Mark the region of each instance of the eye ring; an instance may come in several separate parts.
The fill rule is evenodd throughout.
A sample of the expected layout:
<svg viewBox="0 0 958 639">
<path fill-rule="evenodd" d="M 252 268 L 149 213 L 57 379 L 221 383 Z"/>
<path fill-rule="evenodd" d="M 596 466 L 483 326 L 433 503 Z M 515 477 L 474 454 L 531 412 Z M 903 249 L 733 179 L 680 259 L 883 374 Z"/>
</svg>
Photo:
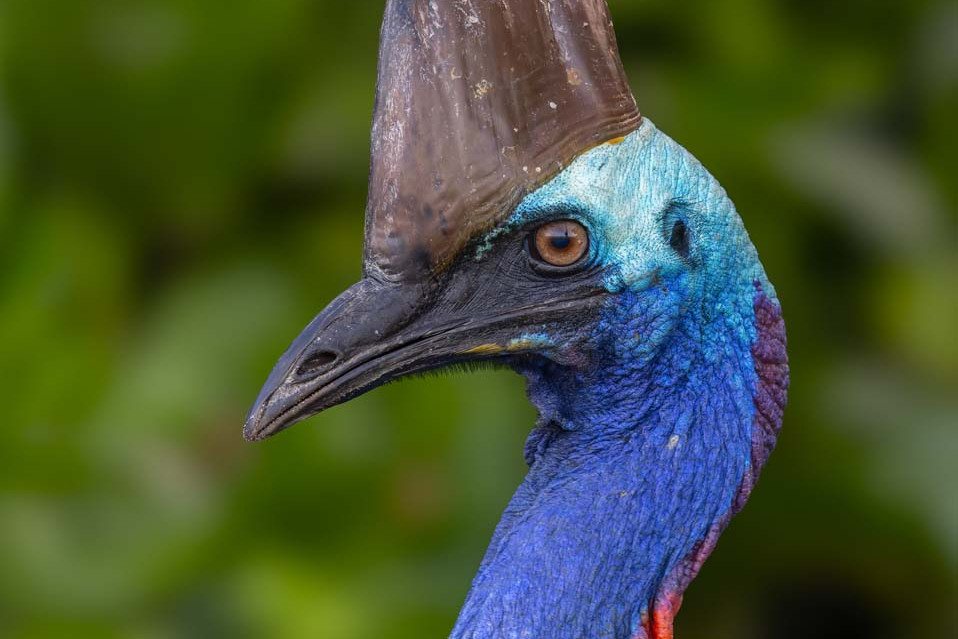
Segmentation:
<svg viewBox="0 0 958 639">
<path fill-rule="evenodd" d="M 528 239 L 529 252 L 533 259 L 548 267 L 559 269 L 565 269 L 580 264 L 589 252 L 590 240 L 588 231 L 583 225 L 576 221 L 567 219 L 550 221 L 533 230 Z"/>
</svg>

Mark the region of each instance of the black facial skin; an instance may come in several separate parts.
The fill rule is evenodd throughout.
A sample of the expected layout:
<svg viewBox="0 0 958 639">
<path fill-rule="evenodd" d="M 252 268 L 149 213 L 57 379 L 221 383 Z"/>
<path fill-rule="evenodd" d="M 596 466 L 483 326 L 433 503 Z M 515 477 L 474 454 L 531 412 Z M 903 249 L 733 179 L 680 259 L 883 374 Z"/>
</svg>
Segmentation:
<svg viewBox="0 0 958 639">
<path fill-rule="evenodd" d="M 608 292 L 601 286 L 601 272 L 588 256 L 569 267 L 557 267 L 542 263 L 529 253 L 528 236 L 537 227 L 552 220 L 545 218 L 533 227 L 520 228 L 502 237 L 478 260 L 475 246 L 467 247 L 441 275 L 412 282 L 386 282 L 372 275 L 376 269 L 367 269 L 367 276 L 338 297 L 307 326 L 275 366 L 249 414 L 244 431 L 246 438 L 257 441 L 397 377 L 459 363 L 494 359 L 506 364 L 530 357 L 546 357 L 560 363 L 574 350 L 567 347 L 581 336 Z M 548 335 L 564 349 L 522 345 L 507 351 L 509 342 L 531 333 Z"/>
</svg>

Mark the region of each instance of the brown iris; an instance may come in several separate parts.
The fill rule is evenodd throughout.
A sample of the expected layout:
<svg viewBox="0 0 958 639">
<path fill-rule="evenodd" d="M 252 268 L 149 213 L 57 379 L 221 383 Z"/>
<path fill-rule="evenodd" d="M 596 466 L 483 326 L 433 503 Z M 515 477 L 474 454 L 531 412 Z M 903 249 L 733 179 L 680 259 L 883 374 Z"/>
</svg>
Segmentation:
<svg viewBox="0 0 958 639">
<path fill-rule="evenodd" d="M 535 231 L 532 238 L 531 246 L 534 257 L 550 265 L 560 267 L 570 266 L 581 260 L 588 250 L 589 242 L 587 230 L 579 223 L 569 220 L 561 220 L 547 223 Z"/>
</svg>

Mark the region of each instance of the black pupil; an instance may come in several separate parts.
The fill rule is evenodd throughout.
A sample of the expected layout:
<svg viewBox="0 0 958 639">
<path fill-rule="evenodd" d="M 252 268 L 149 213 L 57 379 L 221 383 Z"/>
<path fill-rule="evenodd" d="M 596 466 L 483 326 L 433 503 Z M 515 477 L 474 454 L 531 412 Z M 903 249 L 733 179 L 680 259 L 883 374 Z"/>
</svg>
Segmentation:
<svg viewBox="0 0 958 639">
<path fill-rule="evenodd" d="M 685 223 L 681 221 L 676 221 L 673 227 L 670 239 L 670 244 L 671 248 L 684 258 L 687 258 L 689 254 L 689 241 L 687 229 Z"/>
<path fill-rule="evenodd" d="M 567 234 L 563 233 L 562 235 L 553 235 L 549 240 L 552 247 L 558 250 L 564 250 L 568 248 L 571 244 L 571 239 Z"/>
</svg>

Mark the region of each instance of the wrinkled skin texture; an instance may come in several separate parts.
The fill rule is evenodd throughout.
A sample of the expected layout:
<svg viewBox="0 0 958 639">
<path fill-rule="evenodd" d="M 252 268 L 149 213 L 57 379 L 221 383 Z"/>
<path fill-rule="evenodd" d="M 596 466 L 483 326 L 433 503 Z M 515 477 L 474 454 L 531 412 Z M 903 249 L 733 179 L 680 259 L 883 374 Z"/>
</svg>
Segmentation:
<svg viewBox="0 0 958 639">
<path fill-rule="evenodd" d="M 559 333 L 546 324 L 524 338 L 535 341 L 534 355 L 513 360 L 512 365 L 527 377 L 529 395 L 541 414 L 525 448 L 530 471 L 503 516 L 451 635 L 456 638 L 668 638 L 684 591 L 733 514 L 741 508 L 778 435 L 787 385 L 785 337 L 779 305 L 740 219 L 723 189 L 691 155 L 648 122 L 619 144 L 607 144 L 590 151 L 521 203 L 509 223 L 474 246 L 476 262 L 495 259 L 503 244 L 515 243 L 516 229 L 532 228 L 547 220 L 571 218 L 588 227 L 592 240 L 588 267 L 608 296 L 577 334 Z M 688 247 L 670 241 L 679 220 L 688 228 Z"/>
</svg>

